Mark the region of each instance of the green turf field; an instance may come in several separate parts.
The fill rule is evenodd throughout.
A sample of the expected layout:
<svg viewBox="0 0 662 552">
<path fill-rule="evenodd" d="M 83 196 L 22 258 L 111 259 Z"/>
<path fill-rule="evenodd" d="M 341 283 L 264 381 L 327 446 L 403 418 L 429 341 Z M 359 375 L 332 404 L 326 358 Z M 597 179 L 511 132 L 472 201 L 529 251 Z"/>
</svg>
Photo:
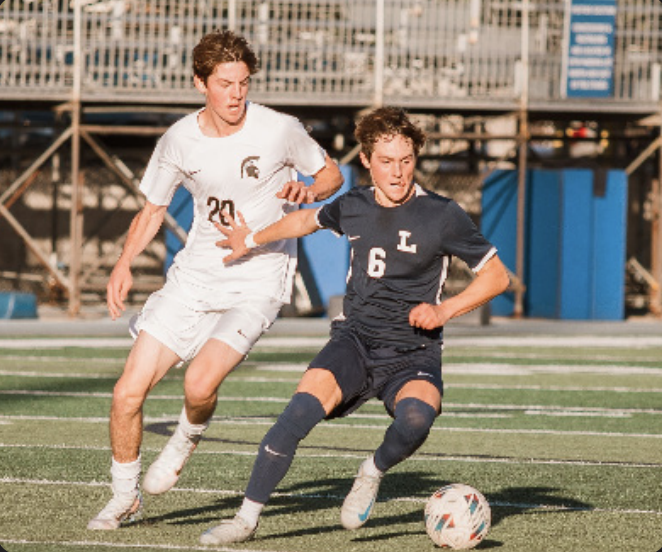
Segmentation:
<svg viewBox="0 0 662 552">
<path fill-rule="evenodd" d="M 476 549 L 504 552 L 657 552 L 662 545 L 662 338 L 568 336 L 564 338 L 463 337 L 447 338 L 444 365 L 446 389 L 444 412 L 421 451 L 386 475 L 372 519 L 360 530 L 348 533 L 339 524 L 339 508 L 361 460 L 376 448 L 389 421 L 380 403 L 370 403 L 350 418 L 319 425 L 302 444 L 292 468 L 264 513 L 256 540 L 222 550 L 293 552 L 363 551 L 431 551 L 435 548 L 423 529 L 424 502 L 435 489 L 449 482 L 469 483 L 483 492 L 492 506 L 493 525 L 485 541 Z M 258 443 L 285 405 L 306 365 L 324 340 L 265 337 L 247 361 L 224 383 L 215 419 L 174 490 L 160 497 L 146 497 L 144 520 L 114 532 L 87 532 L 86 522 L 102 508 L 109 497 L 109 451 L 107 419 L 114 382 L 122 368 L 128 340 L 77 340 L 47 339 L 0 339 L 0 544 L 10 552 L 40 552 L 208 550 L 197 541 L 202 532 L 235 513 L 251 469 Z M 145 468 L 165 443 L 181 410 L 182 370 L 175 370 L 156 388 L 147 403 L 143 455 Z"/>
</svg>

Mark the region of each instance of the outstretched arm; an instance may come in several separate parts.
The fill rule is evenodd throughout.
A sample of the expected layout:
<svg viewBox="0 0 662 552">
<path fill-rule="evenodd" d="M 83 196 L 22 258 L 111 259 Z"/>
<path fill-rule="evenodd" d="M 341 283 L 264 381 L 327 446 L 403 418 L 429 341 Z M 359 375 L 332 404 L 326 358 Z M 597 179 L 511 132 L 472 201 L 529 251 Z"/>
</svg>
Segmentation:
<svg viewBox="0 0 662 552">
<path fill-rule="evenodd" d="M 281 190 L 276 195 L 280 198 L 292 202 L 300 204 L 308 204 L 328 198 L 336 192 L 342 185 L 344 179 L 336 163 L 326 154 L 325 162 L 325 166 L 314 175 L 314 183 L 307 187 L 303 182 L 297 181 L 291 181 L 285 184 Z"/>
<path fill-rule="evenodd" d="M 497 255 L 494 255 L 482 268 L 477 274 L 475 279 L 461 292 L 437 305 L 423 303 L 410 310 L 409 321 L 412 326 L 427 330 L 431 330 L 442 326 L 449 320 L 467 313 L 484 304 L 506 290 L 509 284 L 509 277 L 505 267 Z"/>
<path fill-rule="evenodd" d="M 228 213 L 224 213 L 224 217 L 229 224 L 229 228 L 224 226 L 217 222 L 214 223 L 217 229 L 226 236 L 225 240 L 216 242 L 217 247 L 232 248 L 232 253 L 223 259 L 226 264 L 243 256 L 253 247 L 284 239 L 301 237 L 312 233 L 320 229 L 316 222 L 316 209 L 302 209 L 290 213 L 278 221 L 258 232 L 253 233 L 245 223 L 243 215 L 239 212 L 237 221 Z"/>
<path fill-rule="evenodd" d="M 142 209 L 136 215 L 131 223 L 123 250 L 110 276 L 107 286 L 107 305 L 110 315 L 113 320 L 117 319 L 125 309 L 124 302 L 133 284 L 132 276 L 130 267 L 133 260 L 140 254 L 156 235 L 164 219 L 168 206 L 160 206 L 153 204 L 148 201 Z"/>
</svg>

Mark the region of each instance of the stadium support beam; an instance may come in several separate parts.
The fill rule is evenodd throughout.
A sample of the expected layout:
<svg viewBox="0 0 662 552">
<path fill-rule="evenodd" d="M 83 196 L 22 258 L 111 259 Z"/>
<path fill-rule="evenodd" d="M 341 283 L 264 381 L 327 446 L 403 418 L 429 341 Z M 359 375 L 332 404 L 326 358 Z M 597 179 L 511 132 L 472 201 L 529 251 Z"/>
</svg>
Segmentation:
<svg viewBox="0 0 662 552">
<path fill-rule="evenodd" d="M 74 130 L 71 140 L 71 195 L 70 218 L 70 251 L 69 274 L 70 279 L 68 311 L 69 316 L 75 317 L 79 314 L 81 305 L 81 286 L 80 278 L 82 263 L 83 225 L 83 174 L 80 169 L 80 105 L 74 105 L 72 112 L 72 126 Z"/>
<path fill-rule="evenodd" d="M 59 149 L 61 145 L 71 137 L 72 131 L 71 127 L 69 127 L 40 155 L 38 159 L 34 161 L 30 167 L 23 172 L 21 176 L 14 181 L 0 196 L 0 204 L 5 204 L 6 200 L 22 187 L 24 182 L 28 181 L 37 170 Z"/>
<path fill-rule="evenodd" d="M 659 284 L 662 280 L 662 202 L 662 149 L 658 155 L 658 177 L 653 183 L 653 192 L 652 196 L 653 206 L 653 216 L 651 232 L 651 267 L 653 275 L 658 284 L 657 286 L 650 286 L 649 309 L 654 316 L 658 317 L 662 317 L 662 295 Z M 660 122 L 660 135 L 658 139 L 662 145 L 662 107 L 661 105 Z"/>
<path fill-rule="evenodd" d="M 67 289 L 70 289 L 70 283 L 66 276 L 60 272 L 57 268 L 52 265 L 47 256 L 43 253 L 38 245 L 24 228 L 2 203 L 0 203 L 0 216 L 4 217 L 26 244 L 28 248 L 37 258 L 41 263 L 53 276 L 60 285 Z"/>
<path fill-rule="evenodd" d="M 136 198 L 142 198 L 142 194 L 139 190 L 140 181 L 137 177 L 119 157 L 109 154 L 98 141 L 94 139 L 87 130 L 96 128 L 82 124 L 80 131 L 82 137 L 104 163 L 125 185 Z M 180 240 L 182 244 L 186 243 L 187 237 L 187 233 L 170 213 L 166 213 L 164 223 L 169 230 Z"/>
<path fill-rule="evenodd" d="M 70 281 L 68 299 L 68 315 L 75 318 L 79 313 L 81 305 L 81 298 L 80 277 L 82 262 L 83 224 L 83 190 L 82 175 L 80 169 L 80 136 L 81 114 L 82 80 L 83 61 L 82 56 L 82 0 L 74 0 L 74 57 L 71 111 L 72 124 L 71 149 L 71 196 L 70 219 L 70 251 L 69 274 Z"/>
<path fill-rule="evenodd" d="M 69 126 L 13 183 L 0 195 L 0 217 L 5 218 L 10 225 L 21 238 L 40 263 L 51 273 L 58 285 L 70 292 L 70 280 L 56 268 L 39 246 L 26 230 L 11 213 L 8 208 L 31 186 L 39 169 L 50 157 L 54 155 L 65 142 L 70 139 L 74 130 Z"/>
<path fill-rule="evenodd" d="M 631 175 L 650 157 L 662 146 L 662 135 L 652 142 L 626 167 L 625 172 L 627 176 Z"/>
<path fill-rule="evenodd" d="M 519 282 L 524 283 L 525 247 L 526 176 L 529 133 L 528 122 L 529 84 L 529 0 L 523 0 L 522 5 L 521 51 L 522 81 L 520 98 L 519 123 L 519 147 L 517 211 L 516 254 L 516 268 L 515 272 Z M 515 291 L 513 313 L 513 318 L 522 318 L 524 311 L 523 307 L 524 301 L 524 286 L 519 286 Z"/>
<path fill-rule="evenodd" d="M 652 155 L 659 151 L 658 158 L 658 179 L 653 179 L 651 193 L 652 214 L 651 229 L 651 279 L 658 285 L 651 285 L 647 279 L 649 286 L 649 311 L 657 317 L 662 317 L 662 291 L 659 285 L 662 281 L 662 152 L 662 103 L 658 117 L 660 126 L 659 131 L 659 136 L 654 140 L 626 167 L 625 172 L 628 177 L 641 167 Z"/>
</svg>

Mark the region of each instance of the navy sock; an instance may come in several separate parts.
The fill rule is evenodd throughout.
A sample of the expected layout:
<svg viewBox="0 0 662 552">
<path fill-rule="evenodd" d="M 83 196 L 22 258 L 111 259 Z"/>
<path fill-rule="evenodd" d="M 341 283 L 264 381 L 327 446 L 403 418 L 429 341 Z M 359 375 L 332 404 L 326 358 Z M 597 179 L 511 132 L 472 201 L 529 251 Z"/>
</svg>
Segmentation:
<svg viewBox="0 0 662 552">
<path fill-rule="evenodd" d="M 299 443 L 326 415 L 321 403 L 316 397 L 307 393 L 297 393 L 292 398 L 290 402 L 278 419 L 276 423 L 267 433 L 261 443 L 245 495 L 248 499 L 262 504 L 266 504 L 272 492 L 284 477 L 289 469 Z"/>
<path fill-rule="evenodd" d="M 404 398 L 398 402 L 394 413 L 395 419 L 386 431 L 384 440 L 375 453 L 374 457 L 375 465 L 380 471 L 384 472 L 409 457 L 424 443 L 437 416 L 436 410 L 428 404 L 416 398 Z"/>
</svg>

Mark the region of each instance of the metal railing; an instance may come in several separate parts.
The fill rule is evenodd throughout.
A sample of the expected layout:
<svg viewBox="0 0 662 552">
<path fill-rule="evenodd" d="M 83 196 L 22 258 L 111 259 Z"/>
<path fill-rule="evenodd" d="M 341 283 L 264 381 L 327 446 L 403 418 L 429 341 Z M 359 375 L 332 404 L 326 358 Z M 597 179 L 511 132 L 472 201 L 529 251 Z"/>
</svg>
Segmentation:
<svg viewBox="0 0 662 552">
<path fill-rule="evenodd" d="M 5 0 L 0 9 L 0 100 L 72 100 L 78 79 L 80 99 L 86 102 L 196 104 L 201 100 L 191 84 L 191 50 L 203 34 L 217 28 L 232 28 L 248 37 L 261 57 L 262 69 L 253 82 L 253 98 L 276 104 L 296 104 L 361 106 L 384 102 L 419 108 L 512 109 L 521 100 L 523 75 L 528 75 L 528 100 L 530 109 L 649 112 L 659 109 L 662 5 L 652 0 L 617 0 L 613 96 L 597 101 L 564 99 L 562 92 L 562 65 L 565 17 L 569 1 L 549 0 L 540 2 L 493 0 L 255 0 L 71 0 Z M 528 65 L 523 69 L 523 41 L 528 36 Z M 529 21 L 526 35 L 523 31 L 523 21 Z"/>
</svg>

